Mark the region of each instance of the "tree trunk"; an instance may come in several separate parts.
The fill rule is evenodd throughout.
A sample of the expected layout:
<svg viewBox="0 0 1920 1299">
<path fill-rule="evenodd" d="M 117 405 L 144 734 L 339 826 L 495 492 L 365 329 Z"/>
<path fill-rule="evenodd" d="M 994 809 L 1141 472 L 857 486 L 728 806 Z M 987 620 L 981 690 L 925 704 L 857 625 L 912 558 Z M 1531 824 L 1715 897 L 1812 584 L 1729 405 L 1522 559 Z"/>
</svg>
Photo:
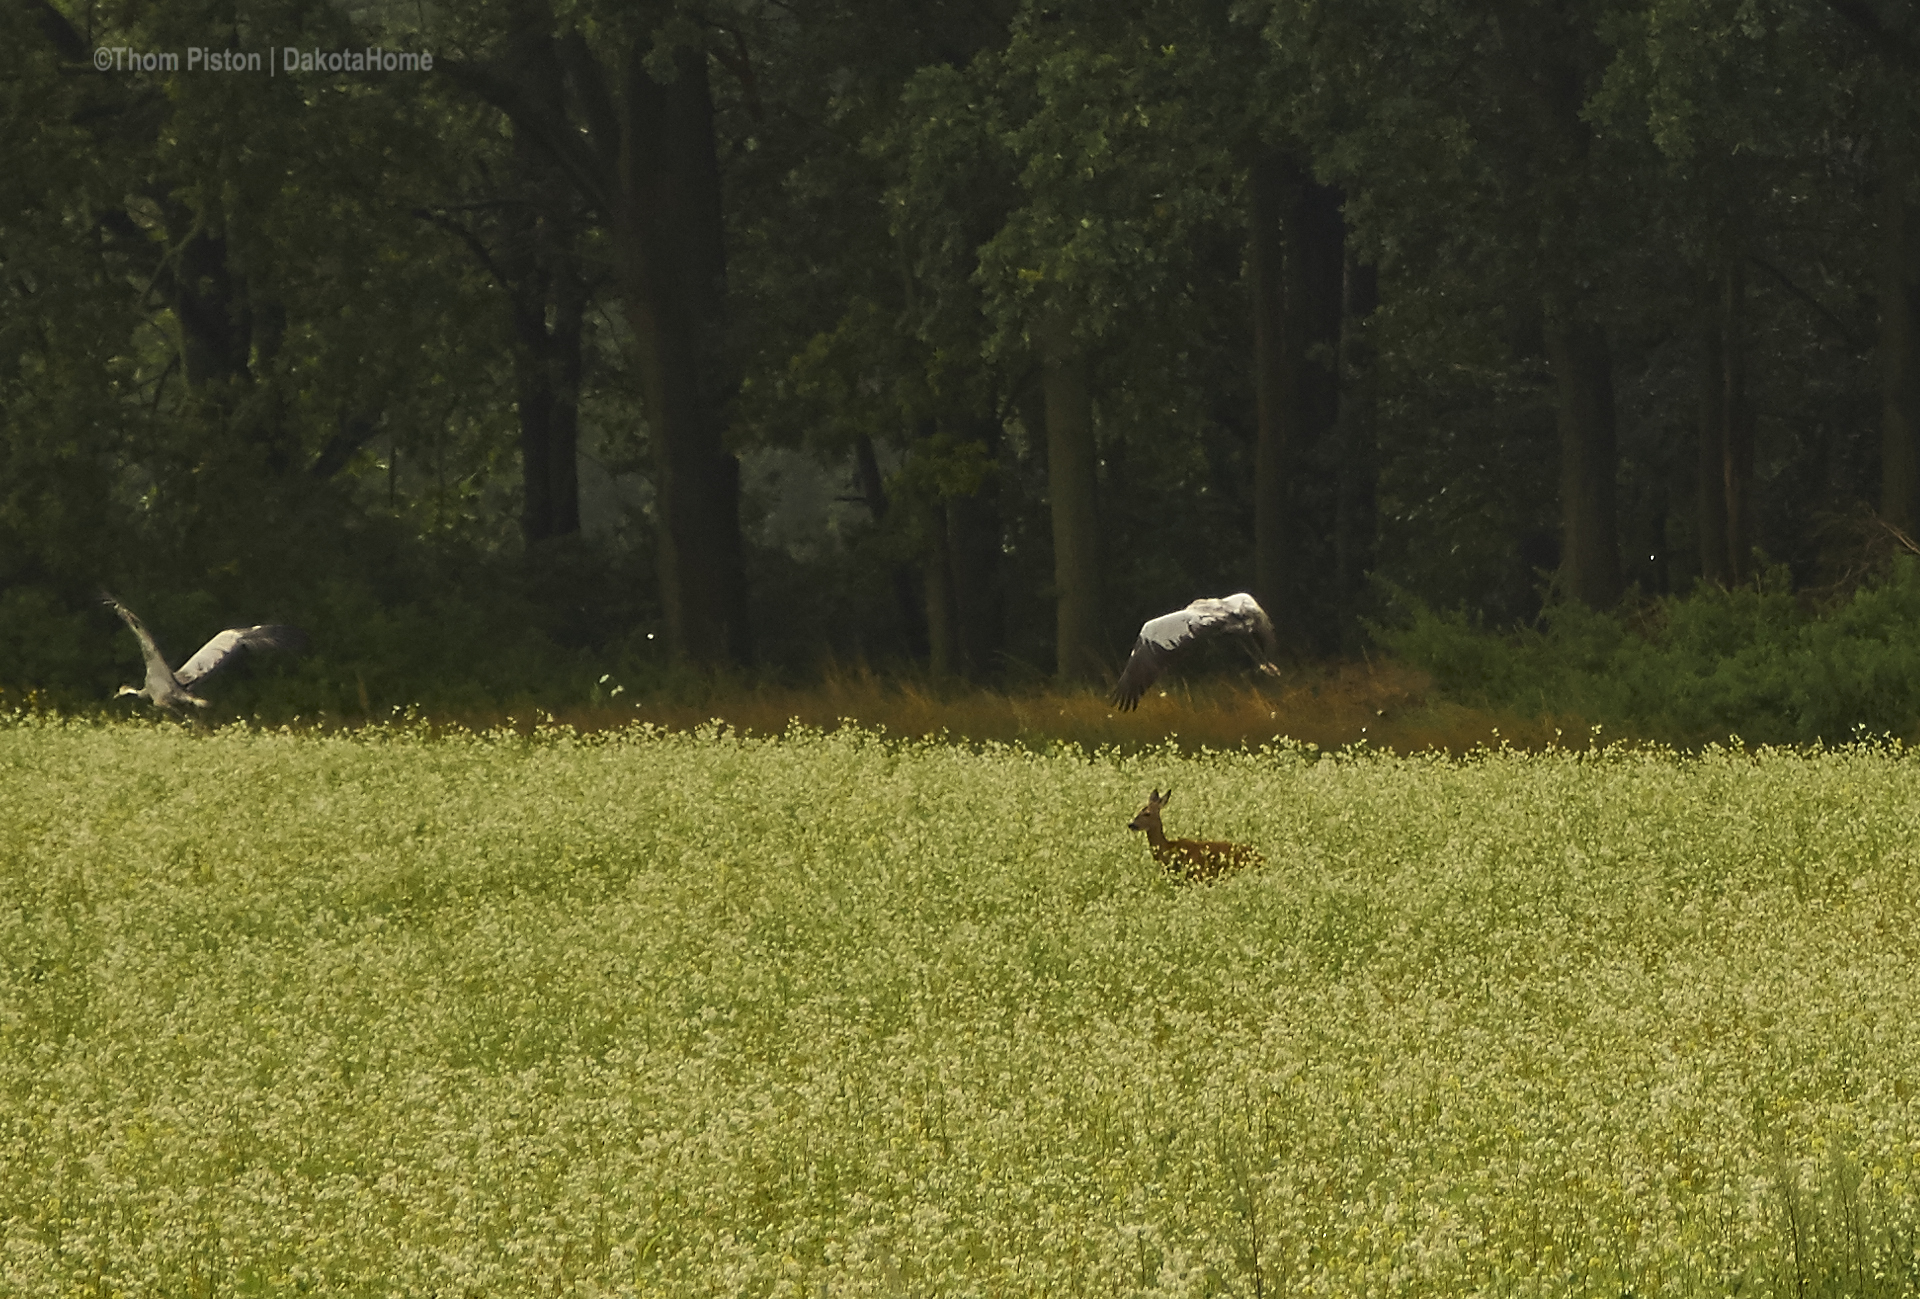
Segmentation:
<svg viewBox="0 0 1920 1299">
<path fill-rule="evenodd" d="M 990 668 L 1000 648 L 1001 611 L 996 576 L 1000 537 L 994 502 L 996 479 L 989 473 L 970 495 L 944 497 L 933 503 L 924 568 L 924 582 L 928 663 L 934 676 L 961 676 L 977 680 Z M 991 456 L 996 453 L 1000 430 L 993 420 L 981 420 L 960 434 L 977 433 L 974 439 Z"/>
<path fill-rule="evenodd" d="M 1287 239 L 1287 323 L 1298 341 L 1290 345 L 1298 356 L 1300 418 L 1298 444 L 1303 452 L 1336 437 L 1340 414 L 1340 363 L 1347 266 L 1343 190 L 1316 182 L 1303 166 L 1296 173 L 1296 202 Z M 1310 525 L 1331 535 L 1338 509 L 1325 509 L 1311 514 Z M 1331 457 L 1318 457 L 1324 473 L 1338 481 L 1338 451 Z M 1337 499 L 1337 491 L 1323 491 L 1318 495 L 1331 506 Z"/>
<path fill-rule="evenodd" d="M 950 498 L 945 504 L 960 670 L 971 681 L 991 676 L 1004 646 L 1004 610 L 998 565 L 1002 541 L 998 502 L 998 479 L 990 473 L 972 495 Z M 976 432 L 990 459 L 997 460 L 1001 431 L 996 419 L 981 419 Z"/>
<path fill-rule="evenodd" d="M 1737 255 L 1730 258 L 1722 283 L 1721 319 L 1724 452 L 1721 477 L 1725 500 L 1727 560 L 1726 569 L 1730 582 L 1739 583 L 1751 576 L 1753 540 L 1751 495 L 1754 455 L 1754 413 L 1746 390 L 1745 281 L 1743 260 Z"/>
<path fill-rule="evenodd" d="M 1886 522 L 1912 535 L 1920 532 L 1920 206 L 1909 193 L 1913 167 L 1912 143 L 1893 157 L 1886 183 L 1886 243 L 1879 347 L 1883 406 L 1881 516 Z"/>
<path fill-rule="evenodd" d="M 582 336 L 587 293 L 578 258 L 578 235 L 565 215 L 572 196 L 559 191 L 559 176 L 521 149 L 528 200 L 524 219 L 509 224 L 497 266 L 511 304 L 515 343 L 514 363 L 523 477 L 522 532 L 527 545 L 578 532 L 578 408 L 582 371 Z"/>
<path fill-rule="evenodd" d="M 566 536 L 580 532 L 578 451 L 579 403 L 582 365 L 581 341 L 587 294 L 576 267 L 568 267 L 569 273 L 556 290 L 554 343 L 558 351 L 556 389 L 547 453 L 551 536 Z"/>
<path fill-rule="evenodd" d="M 1616 433 L 1610 355 L 1604 332 L 1598 325 L 1578 320 L 1550 319 L 1546 333 L 1549 359 L 1555 380 L 1561 448 L 1561 500 L 1563 534 L 1561 574 L 1566 594 L 1594 608 L 1604 609 L 1616 604 L 1623 590 L 1615 520 Z"/>
<path fill-rule="evenodd" d="M 575 213 L 578 204 L 562 168 L 546 153 L 533 131 L 515 123 L 513 188 L 519 203 L 510 209 L 495 268 L 511 303 L 523 473 L 522 530 L 527 545 L 579 531 L 577 442 L 583 323 L 588 293 L 580 258 L 581 233 Z M 557 120 L 565 114 L 566 86 L 551 30 L 541 27 L 546 15 L 534 7 L 521 13 L 520 43 L 513 46 L 519 75 L 530 97 Z"/>
<path fill-rule="evenodd" d="M 492 241 L 450 217 L 426 214 L 462 239 L 498 282 L 508 301 L 522 469 L 522 535 L 528 546 L 579 530 L 577 443 L 583 320 L 589 294 L 581 262 L 582 230 L 580 178 L 572 177 L 553 149 L 550 134 L 566 119 L 567 85 L 551 13 L 540 0 L 514 0 L 509 4 L 508 93 L 493 76 L 455 65 L 455 73 L 505 110 L 514 133 L 511 185 L 501 194 L 503 217 Z"/>
<path fill-rule="evenodd" d="M 656 81 L 645 68 L 650 51 L 639 42 L 627 47 L 611 77 L 579 29 L 562 34 L 547 0 L 510 0 L 508 12 L 513 37 L 506 60 L 496 66 L 446 60 L 446 73 L 503 111 L 542 148 L 605 225 L 653 453 L 659 580 L 670 650 L 676 658 L 705 666 L 744 661 L 751 655 L 739 510 L 739 464 L 724 444 L 719 415 L 730 387 L 724 371 L 725 259 L 720 182 L 706 50 L 694 44 L 673 49 L 671 79 Z M 535 45 L 563 66 L 573 116 L 561 115 L 526 60 Z"/>
<path fill-rule="evenodd" d="M 1699 334 L 1700 352 L 1696 516 L 1696 531 L 1702 579 L 1723 586 L 1730 585 L 1727 504 L 1725 481 L 1727 419 L 1722 310 L 1717 302 L 1701 310 Z"/>
<path fill-rule="evenodd" d="M 918 658 L 928 654 L 927 631 L 927 610 L 923 597 L 924 583 L 909 562 L 892 563 L 889 577 L 896 610 L 900 620 L 900 631 L 910 657 Z M 861 433 L 854 441 L 855 465 L 863 499 L 875 524 L 882 524 L 892 509 L 872 439 Z"/>
<path fill-rule="evenodd" d="M 946 677 L 958 674 L 960 659 L 957 604 L 955 594 L 951 549 L 947 526 L 947 512 L 943 501 L 934 503 L 928 525 L 929 546 L 924 562 L 924 583 L 929 670 L 934 677 Z"/>
<path fill-rule="evenodd" d="M 1257 157 L 1250 172 L 1250 227 L 1247 259 L 1253 320 L 1253 372 L 1256 402 L 1256 436 L 1254 482 L 1254 595 L 1279 628 L 1291 635 L 1292 588 L 1288 534 L 1289 432 L 1298 422 L 1291 410 L 1299 386 L 1297 356 L 1287 348 L 1284 239 L 1282 225 L 1287 198 L 1287 165 L 1283 154 L 1271 150 Z"/>
<path fill-rule="evenodd" d="M 1347 259 L 1343 288 L 1343 318 L 1340 336 L 1340 384 L 1338 396 L 1338 442 L 1339 446 L 1335 549 L 1337 629 L 1342 650 L 1350 652 L 1361 644 L 1360 608 L 1368 572 L 1372 569 L 1377 535 L 1374 348 L 1364 324 L 1379 304 L 1376 268 Z"/>
<path fill-rule="evenodd" d="M 536 340 L 525 340 L 516 352 L 516 384 L 523 477 L 522 531 L 528 545 L 579 532 L 578 473 L 578 399 L 581 365 L 581 333 L 585 294 L 556 294 L 554 331 Z"/>
<path fill-rule="evenodd" d="M 1915 202 L 1913 188 L 1920 141 L 1909 112 L 1889 119 L 1877 143 L 1882 159 L 1883 228 L 1885 233 L 1879 349 L 1883 416 L 1880 514 L 1883 521 L 1912 536 L 1920 525 L 1920 203 Z M 1828 0 L 1828 7 L 1858 29 L 1897 93 L 1910 97 L 1915 68 L 1920 66 L 1920 43 L 1911 27 L 1911 7 L 1880 5 L 1849 0 Z"/>
<path fill-rule="evenodd" d="M 1703 579 L 1725 586 L 1742 582 L 1751 576 L 1754 415 L 1746 390 L 1745 283 L 1743 259 L 1734 255 L 1714 282 L 1710 304 L 1702 311 L 1700 335 L 1700 393 L 1696 521 Z"/>
<path fill-rule="evenodd" d="M 1291 155 L 1273 149 L 1257 157 L 1251 172 L 1251 225 L 1248 260 L 1253 302 L 1257 429 L 1255 463 L 1255 594 L 1289 640 L 1307 637 L 1330 644 L 1339 604 L 1337 558 L 1340 505 L 1340 449 L 1334 446 L 1332 465 L 1318 451 L 1340 422 L 1339 351 L 1345 265 L 1341 191 L 1318 184 Z M 1301 472 L 1309 464 L 1319 465 L 1332 482 L 1309 483 Z"/>
<path fill-rule="evenodd" d="M 197 230 L 182 243 L 178 256 L 179 274 L 167 276 L 171 283 L 170 304 L 181 328 L 185 379 L 190 388 L 197 390 L 221 381 L 244 381 L 247 376 L 247 336 L 240 303 L 226 265 L 224 241 Z"/>
<path fill-rule="evenodd" d="M 1062 685 L 1096 678 L 1102 672 L 1100 552 L 1096 506 L 1097 462 L 1086 360 L 1065 316 L 1055 310 L 1041 326 L 1042 373 L 1048 460 L 1048 489 L 1053 538 L 1056 606 L 1056 674 Z"/>
<path fill-rule="evenodd" d="M 750 655 L 739 517 L 739 465 L 723 444 L 719 422 L 725 269 L 719 182 L 705 52 L 687 47 L 675 53 L 675 79 L 663 84 L 648 74 L 638 47 L 629 51 L 624 71 L 625 111 L 611 231 L 654 455 L 660 586 L 670 647 L 676 657 L 706 666 L 745 661 Z"/>
<path fill-rule="evenodd" d="M 168 193 L 158 203 L 170 231 L 188 231 L 174 255 L 153 268 L 154 284 L 164 292 L 180 329 L 183 376 L 194 397 L 225 422 L 238 439 L 259 449 L 266 468 L 277 475 L 295 469 L 295 448 L 289 444 L 281 398 L 268 367 L 285 337 L 286 313 L 279 304 L 262 300 L 247 274 L 234 267 L 226 239 L 201 227 L 200 218 L 188 204 Z"/>
</svg>

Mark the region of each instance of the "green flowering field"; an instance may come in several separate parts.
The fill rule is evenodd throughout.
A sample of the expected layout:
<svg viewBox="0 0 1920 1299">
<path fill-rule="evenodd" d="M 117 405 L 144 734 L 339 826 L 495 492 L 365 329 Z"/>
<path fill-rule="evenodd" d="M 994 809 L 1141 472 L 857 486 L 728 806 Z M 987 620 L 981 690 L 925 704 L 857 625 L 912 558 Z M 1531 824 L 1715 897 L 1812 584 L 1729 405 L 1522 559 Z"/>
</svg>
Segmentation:
<svg viewBox="0 0 1920 1299">
<path fill-rule="evenodd" d="M 1192 758 L 910 744 L 797 731 L 778 741 L 652 732 L 435 738 L 402 729 L 327 736 L 16 718 L 0 723 L 0 1293 L 23 1296 L 288 1294 L 531 1295 L 1854 1295 L 1920 1289 L 1920 766 L 1893 751 L 1483 754 L 1461 761 L 1279 750 Z M 1266 868 L 1204 889 L 1164 883 L 1126 824 L 1151 786 L 1173 783 L 1169 831 L 1257 844 Z"/>
</svg>

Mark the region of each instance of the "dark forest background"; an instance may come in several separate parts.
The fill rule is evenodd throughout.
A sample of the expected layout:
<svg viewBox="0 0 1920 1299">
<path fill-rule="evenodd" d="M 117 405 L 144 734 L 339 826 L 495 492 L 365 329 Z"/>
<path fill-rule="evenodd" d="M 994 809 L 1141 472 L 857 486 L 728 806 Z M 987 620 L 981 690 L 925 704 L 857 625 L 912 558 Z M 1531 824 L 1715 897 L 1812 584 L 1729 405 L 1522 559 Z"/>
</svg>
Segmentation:
<svg viewBox="0 0 1920 1299">
<path fill-rule="evenodd" d="M 1920 7 L 1897 0 L 920 0 L 501 0 L 457 6 L 300 0 L 78 4 L 25 0 L 0 11 L 0 684 L 88 700 L 133 677 L 133 642 L 95 598 L 104 586 L 139 609 L 177 659 L 228 622 L 298 621 L 315 652 L 270 676 L 280 707 L 323 713 L 565 697 L 719 671 L 790 680 L 852 662 L 1007 688 L 1108 679 L 1142 619 L 1206 594 L 1253 590 L 1300 663 L 1370 652 L 1391 626 L 1444 677 L 1499 676 L 1446 636 L 1552 623 L 1609 645 L 1719 591 L 1746 591 L 1778 626 L 1854 585 L 1920 525 Z M 431 72 L 301 74 L 189 70 L 187 52 L 285 49 L 428 52 Z M 178 71 L 94 70 L 99 48 L 178 54 Z M 1689 622 L 1704 654 L 1727 626 Z"/>
</svg>

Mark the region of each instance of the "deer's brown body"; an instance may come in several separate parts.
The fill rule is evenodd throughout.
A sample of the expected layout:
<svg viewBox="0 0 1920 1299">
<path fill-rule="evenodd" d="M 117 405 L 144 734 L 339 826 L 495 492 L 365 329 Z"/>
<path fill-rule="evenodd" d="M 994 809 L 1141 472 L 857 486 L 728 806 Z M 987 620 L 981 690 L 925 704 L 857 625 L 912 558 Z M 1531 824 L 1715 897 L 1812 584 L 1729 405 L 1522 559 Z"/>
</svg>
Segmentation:
<svg viewBox="0 0 1920 1299">
<path fill-rule="evenodd" d="M 1170 787 L 1164 795 L 1156 788 L 1144 807 L 1128 825 L 1129 830 L 1145 832 L 1155 862 L 1173 878 L 1194 882 L 1210 880 L 1229 873 L 1261 865 L 1265 860 L 1255 848 L 1230 842 L 1167 838 L 1162 824 L 1161 811 L 1173 792 Z"/>
</svg>

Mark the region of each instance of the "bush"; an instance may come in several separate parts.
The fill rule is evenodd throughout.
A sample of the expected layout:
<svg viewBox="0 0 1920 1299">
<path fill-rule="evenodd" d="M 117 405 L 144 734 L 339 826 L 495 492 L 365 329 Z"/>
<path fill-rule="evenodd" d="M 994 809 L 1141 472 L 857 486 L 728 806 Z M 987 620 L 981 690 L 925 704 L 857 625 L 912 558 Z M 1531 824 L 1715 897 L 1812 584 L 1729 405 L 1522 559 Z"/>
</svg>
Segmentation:
<svg viewBox="0 0 1920 1299">
<path fill-rule="evenodd" d="M 1733 591 L 1703 584 L 1690 595 L 1657 600 L 1629 614 L 1600 613 L 1570 601 L 1550 604 L 1536 625 L 1510 633 L 1490 632 L 1461 613 L 1439 612 L 1402 597 L 1411 614 L 1402 626 L 1374 629 L 1377 640 L 1431 676 L 1440 690 L 1461 702 L 1574 717 L 1652 739 L 1692 745 L 1736 735 L 1756 743 L 1838 742 L 1864 733 L 1913 737 L 1920 729 L 1920 562 L 1904 558 L 1880 581 L 1824 608 L 1790 592 L 1782 572 Z"/>
</svg>

